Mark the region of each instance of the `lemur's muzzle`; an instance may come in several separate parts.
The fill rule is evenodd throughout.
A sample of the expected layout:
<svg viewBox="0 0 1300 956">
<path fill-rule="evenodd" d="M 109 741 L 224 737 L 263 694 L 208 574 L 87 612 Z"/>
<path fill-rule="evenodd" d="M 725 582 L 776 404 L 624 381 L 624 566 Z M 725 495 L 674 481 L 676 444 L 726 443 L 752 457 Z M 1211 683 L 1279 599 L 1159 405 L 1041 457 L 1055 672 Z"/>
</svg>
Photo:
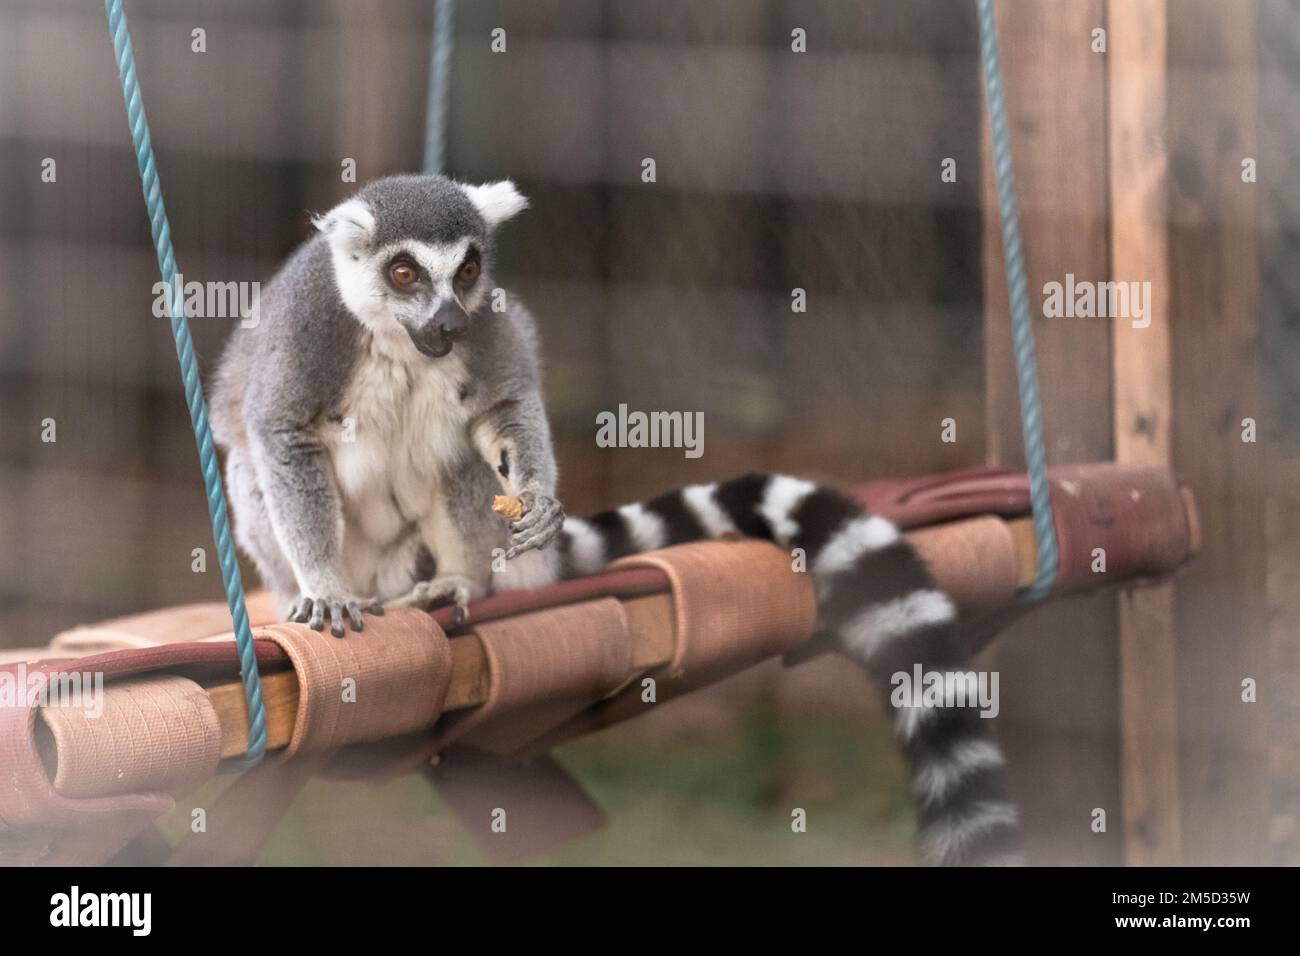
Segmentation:
<svg viewBox="0 0 1300 956">
<path fill-rule="evenodd" d="M 469 327 L 469 318 L 459 303 L 452 299 L 442 303 L 435 314 L 417 331 L 410 332 L 413 343 L 422 354 L 432 358 L 440 358 L 450 353 L 455 342 L 465 336 Z"/>
</svg>

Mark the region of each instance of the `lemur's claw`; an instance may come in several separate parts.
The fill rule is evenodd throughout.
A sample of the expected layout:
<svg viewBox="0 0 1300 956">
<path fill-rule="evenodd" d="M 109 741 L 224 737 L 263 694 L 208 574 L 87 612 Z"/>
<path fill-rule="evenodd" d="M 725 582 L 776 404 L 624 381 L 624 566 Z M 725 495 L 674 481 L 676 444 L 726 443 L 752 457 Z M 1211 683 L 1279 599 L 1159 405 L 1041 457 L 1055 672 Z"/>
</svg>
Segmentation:
<svg viewBox="0 0 1300 956">
<path fill-rule="evenodd" d="M 519 521 L 512 524 L 512 547 L 507 550 L 505 557 L 509 560 L 529 550 L 544 548 L 562 528 L 565 517 L 563 509 L 557 500 L 549 496 L 524 492 L 520 497 L 525 506 L 525 514 Z"/>
</svg>

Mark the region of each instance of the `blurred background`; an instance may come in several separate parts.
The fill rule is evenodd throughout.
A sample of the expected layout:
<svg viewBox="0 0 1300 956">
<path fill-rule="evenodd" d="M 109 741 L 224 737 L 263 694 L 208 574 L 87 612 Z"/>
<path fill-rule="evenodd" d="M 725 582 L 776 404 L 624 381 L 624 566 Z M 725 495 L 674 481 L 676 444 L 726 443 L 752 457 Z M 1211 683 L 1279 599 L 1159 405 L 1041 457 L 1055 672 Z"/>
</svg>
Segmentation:
<svg viewBox="0 0 1300 956">
<path fill-rule="evenodd" d="M 514 178 L 532 207 L 502 231 L 498 275 L 540 318 L 565 507 L 574 515 L 754 467 L 845 484 L 1018 460 L 1019 424 L 1006 348 L 1005 294 L 988 182 L 974 4 L 944 0 L 640 0 L 463 0 L 457 6 L 447 129 L 447 173 L 465 181 Z M 1300 4 L 1287 0 L 1171 3 L 1169 49 L 1150 68 L 1168 70 L 1170 297 L 1175 401 L 1174 467 L 1190 478 L 1205 508 L 1207 554 L 1179 584 L 1175 621 L 1190 650 L 1179 672 L 1185 858 L 1195 862 L 1300 863 L 1300 235 Z M 32 646 L 75 623 L 220 595 L 219 571 L 191 572 L 191 549 L 210 546 L 208 520 L 168 327 L 150 311 L 157 275 L 101 4 L 87 0 L 0 0 L 0 541 L 0 643 Z M 341 162 L 355 159 L 358 182 L 421 166 L 433 3 L 414 0 L 138 0 L 126 4 L 180 265 L 188 280 L 265 281 L 309 231 L 308 219 L 358 188 L 340 177 Z M 854 671 L 826 659 L 789 671 L 774 663 L 561 750 L 557 755 L 610 813 L 610 827 L 547 858 L 551 862 L 672 863 L 910 862 L 913 821 L 906 785 L 877 704 Z M 990 655 L 1003 674 L 1003 733 L 1033 848 L 1043 862 L 1104 863 L 1124 860 L 1121 827 L 1091 833 L 1089 810 L 1120 803 L 1116 595 L 1102 593 L 1031 613 Z M 1088 47 L 1116 0 L 1017 0 L 1000 4 L 1032 290 L 1065 273 L 1139 280 L 1109 258 L 1106 59 Z M 473 862 L 479 857 L 425 783 L 409 779 L 384 785 L 314 782 L 265 856 L 268 862 Z M 1109 325 L 1037 319 L 1051 463 L 1108 459 L 1114 454 Z M 619 406 L 705 412 L 705 455 L 595 447 L 595 414 Z M 1270 676 L 1272 689 L 1246 717 L 1196 717 L 1211 681 Z M 194 320 L 199 360 L 211 370 L 230 323 Z M 1258 445 L 1229 448 L 1245 415 L 1259 421 Z M 794 800 L 818 823 L 796 839 L 788 829 Z M 1258 183 L 1239 182 L 1238 157 L 1258 158 Z M 940 441 L 942 419 L 957 420 L 957 442 Z M 808 53 L 791 52 L 793 29 L 806 30 Z M 807 290 L 807 312 L 791 312 L 793 289 Z M 57 421 L 57 443 L 40 440 L 45 418 Z M 644 158 L 655 159 L 657 182 L 640 181 Z M 506 52 L 491 52 L 493 29 L 505 29 Z M 942 160 L 955 159 L 956 182 L 941 181 Z M 57 161 L 57 181 L 41 181 L 44 159 Z"/>
</svg>

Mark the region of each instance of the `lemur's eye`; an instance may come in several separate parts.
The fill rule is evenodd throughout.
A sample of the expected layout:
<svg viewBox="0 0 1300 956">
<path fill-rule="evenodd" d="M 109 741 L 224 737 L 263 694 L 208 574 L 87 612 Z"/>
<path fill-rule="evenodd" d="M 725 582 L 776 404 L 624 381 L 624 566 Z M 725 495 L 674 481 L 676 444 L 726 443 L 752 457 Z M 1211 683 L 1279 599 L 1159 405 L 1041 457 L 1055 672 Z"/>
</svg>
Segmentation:
<svg viewBox="0 0 1300 956">
<path fill-rule="evenodd" d="M 473 283 L 479 276 L 481 269 L 480 262 L 476 259 L 467 259 L 461 266 L 457 273 L 456 277 L 459 282 L 467 285 Z"/>
<path fill-rule="evenodd" d="M 389 276 L 393 283 L 400 287 L 406 287 L 415 283 L 418 279 L 418 272 L 410 263 L 403 261 L 398 261 L 389 266 Z"/>
</svg>

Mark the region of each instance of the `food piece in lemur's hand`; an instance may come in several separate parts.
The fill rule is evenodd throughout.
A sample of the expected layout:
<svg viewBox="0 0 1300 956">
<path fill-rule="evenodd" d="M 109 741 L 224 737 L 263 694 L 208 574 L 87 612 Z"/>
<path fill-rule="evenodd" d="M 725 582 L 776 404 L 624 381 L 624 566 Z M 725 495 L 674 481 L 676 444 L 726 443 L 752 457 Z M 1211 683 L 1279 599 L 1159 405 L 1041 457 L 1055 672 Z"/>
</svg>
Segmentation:
<svg viewBox="0 0 1300 956">
<path fill-rule="evenodd" d="M 510 522 L 516 522 L 523 518 L 524 512 L 524 507 L 520 498 L 512 496 L 495 496 L 492 505 L 492 510 Z"/>
</svg>

